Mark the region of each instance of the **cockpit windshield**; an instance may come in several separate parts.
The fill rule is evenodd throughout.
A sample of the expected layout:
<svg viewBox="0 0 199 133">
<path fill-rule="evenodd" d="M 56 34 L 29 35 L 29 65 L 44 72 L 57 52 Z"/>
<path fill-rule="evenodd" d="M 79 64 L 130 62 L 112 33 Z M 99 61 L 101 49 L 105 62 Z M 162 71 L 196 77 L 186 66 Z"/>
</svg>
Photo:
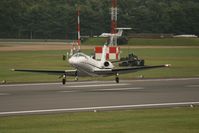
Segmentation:
<svg viewBox="0 0 199 133">
<path fill-rule="evenodd" d="M 87 58 L 87 56 L 83 53 L 77 53 L 72 56 L 77 57 L 83 57 Z"/>
</svg>

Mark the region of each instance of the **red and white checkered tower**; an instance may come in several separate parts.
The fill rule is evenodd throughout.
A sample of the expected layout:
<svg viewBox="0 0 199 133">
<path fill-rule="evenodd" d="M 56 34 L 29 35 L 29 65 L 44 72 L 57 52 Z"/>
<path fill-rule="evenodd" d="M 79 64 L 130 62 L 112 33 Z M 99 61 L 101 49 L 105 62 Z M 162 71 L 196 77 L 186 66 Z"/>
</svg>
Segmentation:
<svg viewBox="0 0 199 133">
<path fill-rule="evenodd" d="M 111 34 L 116 34 L 117 30 L 116 32 L 117 24 L 117 17 L 118 11 L 117 4 L 117 0 L 112 0 L 111 16 Z M 112 43 L 114 43 L 110 45 L 116 45 L 117 47 L 117 37 L 113 36 L 112 40 L 113 39 Z"/>
<path fill-rule="evenodd" d="M 111 33 L 102 33 L 107 35 L 104 35 L 110 37 L 110 41 L 109 39 L 107 50 L 106 57 L 107 60 L 119 60 L 120 58 L 120 47 L 117 46 L 117 37 L 118 39 L 117 32 L 117 17 L 118 11 L 117 4 L 117 0 L 110 0 L 112 1 L 111 14 Z M 95 47 L 95 58 L 97 59 L 101 59 L 103 47 L 99 46 L 101 47 Z"/>
</svg>

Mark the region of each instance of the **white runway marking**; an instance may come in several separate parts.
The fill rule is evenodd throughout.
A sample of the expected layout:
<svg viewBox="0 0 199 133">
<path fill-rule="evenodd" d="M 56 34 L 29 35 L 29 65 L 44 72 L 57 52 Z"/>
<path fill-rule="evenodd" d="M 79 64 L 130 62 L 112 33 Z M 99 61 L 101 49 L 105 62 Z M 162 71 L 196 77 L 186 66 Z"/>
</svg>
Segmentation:
<svg viewBox="0 0 199 133">
<path fill-rule="evenodd" d="M 34 86 L 47 85 L 57 85 L 61 83 L 36 83 L 34 84 L 16 84 L 4 85 L 0 85 L 0 87 L 19 87 L 30 86 Z"/>
<path fill-rule="evenodd" d="M 77 108 L 73 108 L 57 109 L 40 110 L 21 111 L 17 111 L 5 112 L 0 112 L 0 115 L 6 115 L 27 114 L 39 113 L 58 112 L 56 113 L 60 112 L 64 112 L 81 111 L 97 110 L 114 109 L 120 109 L 131 108 L 148 107 L 157 107 L 172 106 L 193 105 L 198 105 L 199 103 L 199 102 L 180 102 L 178 103 L 167 103 L 151 104 L 147 104 L 131 105 L 127 105 L 113 106 L 109 106 L 93 107 Z"/>
<path fill-rule="evenodd" d="M 0 85 L 0 87 L 17 87 L 32 86 L 38 86 L 53 85 L 62 85 L 61 81 L 60 83 L 33 83 L 27 84 L 29 83 L 25 84 L 14 84 Z M 67 85 L 80 84 L 95 83 L 101 82 L 99 81 L 83 81 L 81 82 L 66 82 L 66 87 Z"/>
<path fill-rule="evenodd" d="M 132 90 L 140 90 L 145 88 L 139 87 L 135 87 L 133 88 L 117 88 L 103 89 L 97 89 L 87 90 L 88 91 L 119 91 Z M 57 92 L 66 93 L 73 93 L 81 91 L 79 90 L 70 90 L 72 91 L 68 90 L 70 91 L 59 91 Z M 86 90 L 85 90 L 85 91 L 86 91 Z"/>
<path fill-rule="evenodd" d="M 193 88 L 199 88 L 199 85 L 189 85 L 186 87 Z"/>
<path fill-rule="evenodd" d="M 169 78 L 165 79 L 142 79 L 128 80 L 123 80 L 127 82 L 133 82 L 131 81 L 138 82 L 136 81 L 141 82 L 146 82 L 146 81 L 150 82 L 163 81 L 180 81 L 193 80 L 199 80 L 199 78 Z M 121 81 L 122 83 L 122 80 Z"/>
<path fill-rule="evenodd" d="M 63 87 L 72 88 L 85 88 L 88 87 L 86 88 L 91 87 L 103 87 L 116 86 L 121 86 L 130 85 L 128 84 L 94 84 L 92 85 L 79 85 L 69 86 L 65 86 Z"/>
<path fill-rule="evenodd" d="M 105 89 L 101 89 L 99 90 L 106 91 L 117 91 L 130 90 L 136 90 L 145 89 L 141 87 L 135 87 L 133 88 L 117 88 Z"/>
<path fill-rule="evenodd" d="M 70 91 L 59 91 L 57 92 L 66 93 L 74 93 L 79 91 L 72 90 Z"/>
<path fill-rule="evenodd" d="M 0 93 L 0 96 L 4 96 L 11 95 L 9 93 Z"/>
</svg>

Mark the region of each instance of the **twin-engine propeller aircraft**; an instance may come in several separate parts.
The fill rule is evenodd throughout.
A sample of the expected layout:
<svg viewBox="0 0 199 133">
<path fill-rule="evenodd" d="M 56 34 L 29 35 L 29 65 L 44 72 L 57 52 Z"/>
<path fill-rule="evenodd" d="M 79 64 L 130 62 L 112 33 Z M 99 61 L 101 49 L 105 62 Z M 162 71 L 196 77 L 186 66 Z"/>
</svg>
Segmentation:
<svg viewBox="0 0 199 133">
<path fill-rule="evenodd" d="M 87 55 L 81 52 L 78 52 L 71 56 L 68 61 L 75 69 L 73 70 L 39 70 L 21 69 L 11 69 L 14 71 L 25 72 L 42 73 L 51 74 L 62 75 L 59 77 L 62 77 L 62 83 L 65 84 L 67 76 L 74 76 L 77 81 L 78 79 L 78 77 L 81 76 L 111 76 L 115 75 L 115 79 L 116 83 L 119 83 L 119 74 L 122 74 L 131 72 L 135 72 L 141 70 L 156 68 L 167 67 L 171 66 L 169 64 L 153 66 L 140 66 L 124 68 L 114 68 L 114 66 L 111 62 L 106 60 L 106 51 L 107 47 L 108 46 L 104 45 L 102 55 L 102 57 L 100 61 L 98 61 Z"/>
</svg>

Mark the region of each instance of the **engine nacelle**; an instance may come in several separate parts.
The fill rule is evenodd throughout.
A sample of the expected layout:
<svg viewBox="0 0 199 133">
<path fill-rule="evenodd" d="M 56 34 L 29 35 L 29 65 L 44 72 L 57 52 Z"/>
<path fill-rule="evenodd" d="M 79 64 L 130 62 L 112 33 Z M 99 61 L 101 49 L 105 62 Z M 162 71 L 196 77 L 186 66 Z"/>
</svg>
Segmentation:
<svg viewBox="0 0 199 133">
<path fill-rule="evenodd" d="M 111 64 L 107 61 L 105 61 L 104 64 L 105 67 L 109 67 L 110 65 Z"/>
<path fill-rule="evenodd" d="M 109 61 L 104 61 L 106 62 L 101 62 L 101 67 L 104 68 L 113 68 L 113 66 L 111 62 Z"/>
</svg>

